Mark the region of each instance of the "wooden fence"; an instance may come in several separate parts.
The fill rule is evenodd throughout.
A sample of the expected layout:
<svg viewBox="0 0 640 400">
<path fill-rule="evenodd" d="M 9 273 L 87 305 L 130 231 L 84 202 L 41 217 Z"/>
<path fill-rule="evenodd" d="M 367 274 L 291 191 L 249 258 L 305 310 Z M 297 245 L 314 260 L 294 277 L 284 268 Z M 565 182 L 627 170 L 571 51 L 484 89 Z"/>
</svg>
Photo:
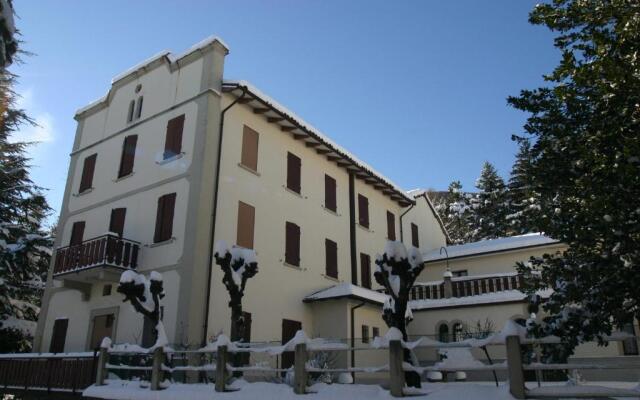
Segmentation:
<svg viewBox="0 0 640 400">
<path fill-rule="evenodd" d="M 414 371 L 420 374 L 432 371 L 446 372 L 469 371 L 507 371 L 510 394 L 517 399 L 537 398 L 580 397 L 600 398 L 617 397 L 640 397 L 640 391 L 611 388 L 598 386 L 544 387 L 529 389 L 525 386 L 524 371 L 605 369 L 630 368 L 627 366 L 584 364 L 548 364 L 536 363 L 524 364 L 522 356 L 522 345 L 547 345 L 561 343 L 558 338 L 522 339 L 518 336 L 508 336 L 502 343 L 492 342 L 491 345 L 505 345 L 507 357 L 505 362 L 497 364 L 449 368 L 434 366 L 414 366 L 403 361 L 404 348 L 445 348 L 476 347 L 477 344 L 463 342 L 443 343 L 427 340 L 423 343 L 408 344 L 400 341 L 390 341 L 388 345 L 380 347 L 388 350 L 389 364 L 374 367 L 326 368 L 310 367 L 308 363 L 310 353 L 322 351 L 350 351 L 355 349 L 345 345 L 316 347 L 301 343 L 295 344 L 295 352 L 293 386 L 295 394 L 306 394 L 308 373 L 373 372 L 388 372 L 391 396 L 403 397 L 405 385 L 404 375 L 405 371 Z M 166 354 L 161 347 L 154 350 L 152 366 L 146 367 L 132 367 L 109 364 L 109 350 L 105 348 L 100 350 L 95 384 L 103 386 L 109 369 L 137 369 L 151 372 L 150 390 L 160 390 L 163 374 L 178 371 L 207 371 L 215 373 L 215 391 L 222 392 L 227 390 L 226 383 L 231 373 L 249 371 L 261 371 L 286 372 L 290 370 L 259 366 L 230 366 L 230 354 L 237 353 L 265 352 L 264 349 L 245 347 L 230 347 L 223 345 L 207 353 L 215 353 L 216 358 L 215 365 L 195 366 L 186 366 L 170 368 L 163 364 Z M 611 337 L 607 341 L 618 341 L 627 339 Z M 640 368 L 639 363 L 635 368 Z"/>
<path fill-rule="evenodd" d="M 95 353 L 80 353 L 76 354 L 12 354 L 0 355 L 0 387 L 6 391 L 25 390 L 33 391 L 60 392 L 76 393 L 82 391 L 96 381 L 96 376 L 98 361 Z"/>
</svg>

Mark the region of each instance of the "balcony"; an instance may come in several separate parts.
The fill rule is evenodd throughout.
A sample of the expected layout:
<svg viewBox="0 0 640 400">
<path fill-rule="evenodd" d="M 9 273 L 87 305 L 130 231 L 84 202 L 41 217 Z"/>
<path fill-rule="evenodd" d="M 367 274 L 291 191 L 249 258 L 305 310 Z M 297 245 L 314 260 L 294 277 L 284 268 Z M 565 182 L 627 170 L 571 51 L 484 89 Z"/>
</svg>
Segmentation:
<svg viewBox="0 0 640 400">
<path fill-rule="evenodd" d="M 516 290 L 520 290 L 523 285 L 523 276 L 518 274 L 497 274 L 479 277 L 477 276 L 459 277 L 453 277 L 451 283 L 451 297 L 456 298 L 475 296 L 484 294 Z M 447 298 L 445 288 L 445 282 L 436 283 L 416 283 L 412 289 L 410 295 L 410 300 L 439 299 Z"/>
<path fill-rule="evenodd" d="M 78 245 L 63 247 L 56 250 L 56 256 L 53 277 L 75 281 L 112 280 L 117 281 L 121 272 L 128 269 L 136 269 L 137 265 L 140 243 L 110 234 L 84 241 Z"/>
</svg>

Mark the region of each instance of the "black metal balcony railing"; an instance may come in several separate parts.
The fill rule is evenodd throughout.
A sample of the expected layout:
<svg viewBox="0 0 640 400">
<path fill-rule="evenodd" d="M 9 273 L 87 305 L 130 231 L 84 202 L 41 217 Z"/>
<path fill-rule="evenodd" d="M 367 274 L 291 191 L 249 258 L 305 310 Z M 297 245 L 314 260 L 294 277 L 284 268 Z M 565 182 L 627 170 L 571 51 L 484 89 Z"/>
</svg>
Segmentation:
<svg viewBox="0 0 640 400">
<path fill-rule="evenodd" d="M 137 266 L 137 262 L 140 244 L 137 242 L 119 237 L 115 235 L 108 234 L 84 241 L 80 244 L 57 249 L 54 270 L 54 275 L 65 273 L 72 272 L 94 267 L 103 267 L 107 266 L 124 269 L 135 269 Z"/>
<path fill-rule="evenodd" d="M 476 278 L 471 277 L 459 278 L 453 278 L 451 285 L 451 294 L 453 298 L 473 296 L 483 294 L 513 290 L 517 290 L 522 287 L 523 275 L 496 275 Z M 444 282 L 437 284 L 424 284 L 416 283 L 412 289 L 410 298 L 411 300 L 434 299 L 440 299 L 445 298 Z"/>
</svg>

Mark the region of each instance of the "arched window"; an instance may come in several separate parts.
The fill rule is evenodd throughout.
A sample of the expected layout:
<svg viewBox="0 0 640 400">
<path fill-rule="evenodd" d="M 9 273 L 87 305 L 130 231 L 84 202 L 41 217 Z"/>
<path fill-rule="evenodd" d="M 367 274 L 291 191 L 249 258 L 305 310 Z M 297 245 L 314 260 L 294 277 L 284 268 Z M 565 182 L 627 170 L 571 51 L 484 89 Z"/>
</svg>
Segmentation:
<svg viewBox="0 0 640 400">
<path fill-rule="evenodd" d="M 439 327 L 438 332 L 438 339 L 439 341 L 444 343 L 449 342 L 449 329 L 447 324 L 446 323 L 442 323 Z"/>
<path fill-rule="evenodd" d="M 143 102 L 143 96 L 141 96 L 137 99 L 136 116 L 135 118 L 138 119 L 141 117 Z"/>
<path fill-rule="evenodd" d="M 452 328 L 453 340 L 454 342 L 458 342 L 463 340 L 463 327 L 462 323 L 458 322 L 454 323 Z"/>
<path fill-rule="evenodd" d="M 130 101 L 127 118 L 127 122 L 132 122 L 133 120 L 134 115 L 135 101 L 133 100 Z"/>
</svg>

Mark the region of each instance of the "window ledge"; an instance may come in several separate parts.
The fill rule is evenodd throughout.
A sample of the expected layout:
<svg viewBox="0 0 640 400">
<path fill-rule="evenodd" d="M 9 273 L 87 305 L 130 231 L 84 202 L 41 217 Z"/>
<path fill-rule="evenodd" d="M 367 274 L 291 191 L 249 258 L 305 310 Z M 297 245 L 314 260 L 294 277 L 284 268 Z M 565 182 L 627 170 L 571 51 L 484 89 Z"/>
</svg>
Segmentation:
<svg viewBox="0 0 640 400">
<path fill-rule="evenodd" d="M 177 238 L 173 237 L 169 239 L 164 241 L 153 243 L 152 243 L 145 245 L 145 247 L 152 248 L 158 247 L 170 244 L 176 241 L 176 239 Z"/>
<path fill-rule="evenodd" d="M 282 262 L 283 266 L 299 271 L 304 271 L 307 269 L 300 266 L 298 266 L 290 264 L 283 260 Z"/>
<path fill-rule="evenodd" d="M 114 184 L 116 182 L 118 182 L 124 180 L 134 175 L 135 173 L 135 171 L 130 173 L 129 174 L 118 177 L 115 179 L 113 179 Z"/>
<path fill-rule="evenodd" d="M 289 188 L 285 185 L 282 185 L 282 186 L 285 190 L 286 191 L 296 196 L 301 198 L 302 199 L 306 199 L 309 197 L 302 195 L 302 194 L 295 191 Z"/>
<path fill-rule="evenodd" d="M 187 153 L 184 152 L 182 152 L 178 154 L 169 158 L 158 161 L 156 161 L 156 164 L 161 165 L 163 165 L 172 162 L 181 158 Z"/>
<path fill-rule="evenodd" d="M 329 209 L 323 205 L 320 206 L 327 212 L 331 214 L 339 217 L 343 215 L 341 214 L 336 211 Z"/>
<path fill-rule="evenodd" d="M 337 278 L 324 274 L 321 274 L 324 278 L 337 283 L 341 283 L 341 281 Z"/>
<path fill-rule="evenodd" d="M 363 230 L 371 233 L 375 233 L 376 232 L 368 227 L 364 226 L 359 223 L 356 223 L 356 224 L 359 228 Z"/>
<path fill-rule="evenodd" d="M 241 163 L 238 163 L 238 167 L 239 167 L 259 177 L 262 175 L 257 171 L 251 168 Z"/>
<path fill-rule="evenodd" d="M 73 195 L 75 197 L 79 197 L 87 194 L 92 192 L 94 189 L 94 187 L 89 188 L 84 190 L 85 191 L 79 192 Z"/>
</svg>

